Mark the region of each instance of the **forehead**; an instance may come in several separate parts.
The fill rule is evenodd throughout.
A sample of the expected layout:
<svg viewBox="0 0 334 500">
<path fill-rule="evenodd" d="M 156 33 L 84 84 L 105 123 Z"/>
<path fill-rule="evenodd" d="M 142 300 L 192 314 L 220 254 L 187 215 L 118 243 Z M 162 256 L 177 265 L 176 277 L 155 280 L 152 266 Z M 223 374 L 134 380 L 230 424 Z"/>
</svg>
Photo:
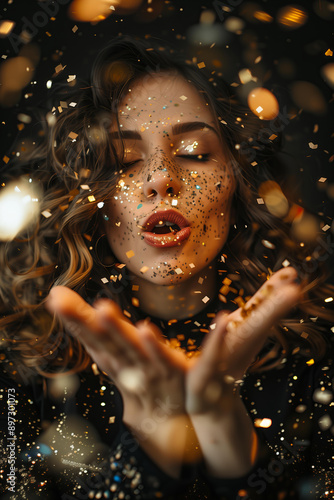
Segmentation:
<svg viewBox="0 0 334 500">
<path fill-rule="evenodd" d="M 199 119 L 214 124 L 214 116 L 209 106 L 200 92 L 180 74 L 172 72 L 159 72 L 161 73 L 149 74 L 133 82 L 126 91 L 120 103 L 119 110 L 120 118 L 126 120 L 127 118 L 138 119 L 145 114 L 151 115 L 152 121 L 157 121 L 162 122 L 162 120 L 183 121 L 187 118 Z"/>
</svg>

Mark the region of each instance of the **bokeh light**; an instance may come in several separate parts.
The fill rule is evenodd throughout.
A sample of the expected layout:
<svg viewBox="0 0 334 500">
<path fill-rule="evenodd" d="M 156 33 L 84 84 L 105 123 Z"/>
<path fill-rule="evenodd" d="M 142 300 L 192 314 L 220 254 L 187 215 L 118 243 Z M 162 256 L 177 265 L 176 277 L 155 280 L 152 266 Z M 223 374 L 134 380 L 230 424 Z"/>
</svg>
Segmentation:
<svg viewBox="0 0 334 500">
<path fill-rule="evenodd" d="M 261 119 L 268 120 L 272 120 L 278 115 L 279 111 L 279 107 L 278 102 L 274 94 L 267 89 L 261 87 L 257 87 L 250 92 L 248 96 L 248 105 L 251 110 L 255 115 Z"/>
<path fill-rule="evenodd" d="M 288 29 L 296 29 L 302 26 L 307 22 L 308 16 L 307 12 L 299 5 L 288 5 L 290 6 L 285 6 L 280 9 L 277 15 L 277 21 L 281 27 Z"/>
<path fill-rule="evenodd" d="M 287 199 L 283 193 L 280 187 L 276 182 L 272 181 L 265 181 L 260 185 L 259 190 L 259 194 L 263 199 L 269 212 L 273 215 L 280 218 L 284 217 L 288 214 L 289 208 L 289 204 Z"/>
<path fill-rule="evenodd" d="M 327 64 L 321 68 L 321 74 L 323 78 L 326 82 L 331 88 L 334 88 L 334 63 L 330 63 L 328 64 Z"/>
<path fill-rule="evenodd" d="M 295 103 L 298 106 L 304 110 L 318 115 L 321 115 L 325 113 L 327 109 L 327 105 L 325 100 L 321 92 L 317 86 L 312 83 L 305 81 L 294 81 L 290 87 L 291 91 L 291 95 Z"/>
<path fill-rule="evenodd" d="M 4 241 L 13 239 L 22 229 L 30 224 L 35 220 L 39 213 L 39 208 L 40 190 L 32 185 L 25 179 L 20 179 L 16 182 L 10 183 L 0 189 L 0 240 Z"/>
</svg>

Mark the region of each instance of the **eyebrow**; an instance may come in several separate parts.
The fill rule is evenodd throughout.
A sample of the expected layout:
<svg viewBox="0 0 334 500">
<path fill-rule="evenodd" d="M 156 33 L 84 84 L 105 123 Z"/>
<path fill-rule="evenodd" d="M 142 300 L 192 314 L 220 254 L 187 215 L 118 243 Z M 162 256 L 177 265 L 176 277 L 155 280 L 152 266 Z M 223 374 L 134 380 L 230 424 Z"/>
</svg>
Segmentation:
<svg viewBox="0 0 334 500">
<path fill-rule="evenodd" d="M 208 124 L 204 122 L 194 121 L 196 122 L 187 122 L 175 124 L 172 128 L 172 135 L 178 135 L 198 130 L 208 129 L 218 135 L 218 133 L 215 128 Z M 111 139 L 129 139 L 140 140 L 143 138 L 139 132 L 132 130 L 121 130 L 120 132 L 116 131 L 111 133 Z"/>
</svg>

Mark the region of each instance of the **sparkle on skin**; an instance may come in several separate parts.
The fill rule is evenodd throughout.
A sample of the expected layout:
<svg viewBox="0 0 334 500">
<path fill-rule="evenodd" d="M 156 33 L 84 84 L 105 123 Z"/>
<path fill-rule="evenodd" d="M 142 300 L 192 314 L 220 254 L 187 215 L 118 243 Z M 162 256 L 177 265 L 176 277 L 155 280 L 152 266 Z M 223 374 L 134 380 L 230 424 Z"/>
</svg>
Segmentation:
<svg viewBox="0 0 334 500">
<path fill-rule="evenodd" d="M 224 146 L 215 130 L 214 116 L 198 91 L 180 76 L 159 74 L 157 76 L 146 78 L 143 85 L 140 80 L 133 85 L 125 103 L 120 105 L 123 110 L 128 105 L 126 112 L 120 111 L 119 116 L 125 148 L 124 163 L 129 165 L 124 169 L 115 194 L 106 204 L 106 215 L 110 220 L 104 223 L 109 243 L 118 260 L 125 263 L 131 272 L 157 284 L 174 284 L 186 279 L 191 274 L 200 272 L 221 250 L 226 240 L 230 224 L 230 209 L 234 186 L 233 177 L 228 170 Z M 173 209 L 181 213 L 191 224 L 191 233 L 188 239 L 177 246 L 169 248 L 158 248 L 148 245 L 143 238 L 142 229 L 146 219 L 157 210 Z M 206 128 L 193 126 L 181 131 L 182 125 L 195 122 L 208 124 Z M 146 265 L 150 270 L 142 275 L 139 270 Z M 132 250 L 135 256 L 128 258 L 125 253 Z M 179 106 L 166 106 L 167 95 L 170 103 Z M 183 273 L 179 275 L 173 271 L 179 267 Z M 184 102 L 180 98 L 181 94 L 189 97 Z M 172 205 L 173 200 L 177 200 L 177 205 Z M 194 268 L 189 267 L 190 262 L 194 264 Z"/>
</svg>

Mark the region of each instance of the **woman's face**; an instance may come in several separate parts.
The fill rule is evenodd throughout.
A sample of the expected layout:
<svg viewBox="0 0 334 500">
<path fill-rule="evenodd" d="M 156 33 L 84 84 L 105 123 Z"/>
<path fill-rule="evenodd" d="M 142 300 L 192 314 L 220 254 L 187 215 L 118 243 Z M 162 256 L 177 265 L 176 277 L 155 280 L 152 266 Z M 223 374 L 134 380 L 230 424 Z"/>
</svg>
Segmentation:
<svg viewBox="0 0 334 500">
<path fill-rule="evenodd" d="M 106 234 L 111 248 L 118 260 L 126 265 L 132 273 L 156 284 L 167 285 L 178 283 L 200 272 L 215 258 L 226 242 L 230 223 L 231 201 L 234 189 L 234 179 L 228 160 L 227 148 L 220 140 L 212 111 L 198 91 L 181 76 L 165 72 L 138 80 L 131 86 L 119 106 L 119 119 L 124 147 L 124 155 L 121 159 L 125 164 L 115 191 L 103 208 Z M 121 140 L 117 138 L 117 127 L 115 123 L 111 133 L 116 147 L 122 157 Z"/>
</svg>

